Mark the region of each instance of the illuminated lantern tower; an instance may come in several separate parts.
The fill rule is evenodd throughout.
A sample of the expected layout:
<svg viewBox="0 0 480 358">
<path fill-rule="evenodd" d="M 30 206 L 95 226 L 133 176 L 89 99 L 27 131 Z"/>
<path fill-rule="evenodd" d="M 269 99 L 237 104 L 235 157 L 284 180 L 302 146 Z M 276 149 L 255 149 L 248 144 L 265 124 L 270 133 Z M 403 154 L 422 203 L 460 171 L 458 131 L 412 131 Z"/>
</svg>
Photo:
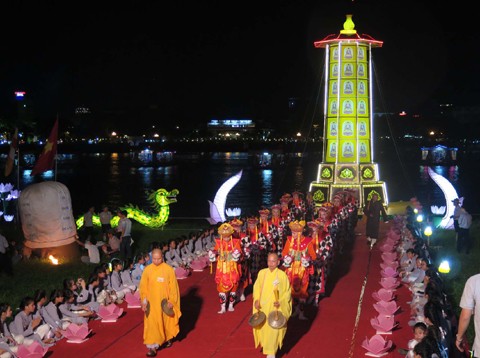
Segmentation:
<svg viewBox="0 0 480 358">
<path fill-rule="evenodd" d="M 347 15 L 343 30 L 338 35 L 334 34 L 314 43 L 315 48 L 325 48 L 324 124 L 324 140 L 322 161 L 319 165 L 316 181 L 310 184 L 310 190 L 317 205 L 330 201 L 337 192 L 351 188 L 361 207 L 375 191 L 384 204 L 388 206 L 388 200 L 385 183 L 379 180 L 378 164 L 373 161 L 373 152 L 374 141 L 372 104 L 373 100 L 372 87 L 373 83 L 372 64 L 372 48 L 381 47 L 383 42 L 364 34 L 358 35 L 352 20 L 352 15 Z"/>
</svg>

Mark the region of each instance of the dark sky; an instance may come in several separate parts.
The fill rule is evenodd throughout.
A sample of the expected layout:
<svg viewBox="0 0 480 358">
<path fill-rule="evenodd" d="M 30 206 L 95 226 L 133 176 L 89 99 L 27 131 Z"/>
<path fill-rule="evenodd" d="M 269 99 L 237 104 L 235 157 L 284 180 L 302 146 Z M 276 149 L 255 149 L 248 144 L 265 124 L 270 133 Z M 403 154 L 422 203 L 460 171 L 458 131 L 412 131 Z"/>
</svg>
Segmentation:
<svg viewBox="0 0 480 358">
<path fill-rule="evenodd" d="M 121 121 L 131 117 L 135 125 L 185 123 L 205 123 L 213 117 L 246 117 L 271 121 L 286 115 L 289 97 L 296 97 L 314 107 L 321 84 L 324 49 L 314 49 L 313 42 L 342 29 L 346 13 L 352 13 L 357 31 L 384 41 L 383 47 L 374 50 L 378 110 L 388 112 L 420 110 L 435 103 L 448 101 L 457 104 L 476 104 L 475 96 L 479 91 L 479 39 L 476 18 L 469 14 L 470 5 L 462 0 L 443 5 L 430 1 L 328 1 L 293 0 L 219 1 L 125 1 L 120 2 L 10 1 L 0 4 L 0 117 L 11 116 L 13 90 L 21 89 L 26 91 L 35 108 L 37 119 L 51 124 L 57 112 L 62 117 L 71 117 L 75 107 L 83 105 L 90 108 L 98 120 Z"/>
</svg>

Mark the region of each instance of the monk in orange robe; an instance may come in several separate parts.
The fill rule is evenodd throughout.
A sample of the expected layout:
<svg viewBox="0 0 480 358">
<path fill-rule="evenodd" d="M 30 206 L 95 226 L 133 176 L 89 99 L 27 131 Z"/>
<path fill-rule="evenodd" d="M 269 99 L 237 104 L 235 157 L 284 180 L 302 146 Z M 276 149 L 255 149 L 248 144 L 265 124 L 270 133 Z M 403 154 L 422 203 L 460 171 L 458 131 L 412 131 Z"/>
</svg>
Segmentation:
<svg viewBox="0 0 480 358">
<path fill-rule="evenodd" d="M 156 356 L 157 350 L 163 345 L 169 348 L 172 344 L 172 340 L 179 332 L 179 319 L 182 314 L 180 310 L 180 297 L 179 288 L 174 269 L 163 261 L 163 256 L 160 249 L 154 249 L 152 252 L 152 264 L 147 265 L 142 274 L 139 286 L 142 309 L 145 313 L 144 320 L 144 332 L 143 336 L 144 342 L 148 349 L 147 356 L 152 357 Z M 166 310 L 162 309 L 162 300 L 167 299 Z"/>
</svg>

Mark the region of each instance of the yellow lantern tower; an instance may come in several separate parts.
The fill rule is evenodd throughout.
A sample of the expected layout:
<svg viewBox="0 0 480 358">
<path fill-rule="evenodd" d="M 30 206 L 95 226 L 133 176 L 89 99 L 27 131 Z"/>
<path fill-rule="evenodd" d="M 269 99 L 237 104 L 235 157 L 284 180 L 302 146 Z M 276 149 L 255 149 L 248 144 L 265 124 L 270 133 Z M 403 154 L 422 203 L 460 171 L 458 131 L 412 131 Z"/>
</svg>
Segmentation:
<svg viewBox="0 0 480 358">
<path fill-rule="evenodd" d="M 378 194 L 384 205 L 388 205 L 388 200 L 385 183 L 379 180 L 378 164 L 373 161 L 373 150 L 374 142 L 372 105 L 373 99 L 372 89 L 373 79 L 371 58 L 372 54 L 372 48 L 381 47 L 384 43 L 364 34 L 358 35 L 352 20 L 352 15 L 347 15 L 343 30 L 338 35 L 334 34 L 314 43 L 315 48 L 325 48 L 325 74 L 324 103 L 324 140 L 322 161 L 319 165 L 316 181 L 310 184 L 310 191 L 317 206 L 331 200 L 337 192 L 350 188 L 358 199 L 360 207 L 374 193 Z"/>
</svg>

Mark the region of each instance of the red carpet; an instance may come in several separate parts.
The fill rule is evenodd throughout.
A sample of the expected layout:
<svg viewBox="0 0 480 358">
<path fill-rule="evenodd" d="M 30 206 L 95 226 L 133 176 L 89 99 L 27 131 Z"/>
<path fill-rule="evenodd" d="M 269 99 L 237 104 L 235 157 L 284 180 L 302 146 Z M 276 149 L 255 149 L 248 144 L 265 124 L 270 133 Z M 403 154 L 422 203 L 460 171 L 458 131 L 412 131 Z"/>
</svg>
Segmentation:
<svg viewBox="0 0 480 358">
<path fill-rule="evenodd" d="M 381 254 L 379 248 L 383 240 L 379 241 L 372 251 L 366 243 L 363 222 L 359 222 L 356 231 L 363 234 L 356 236 L 356 242 L 341 255 L 337 256 L 327 288 L 327 296 L 322 299 L 318 308 L 308 305 L 306 313 L 310 321 L 303 321 L 293 318 L 288 322 L 288 329 L 282 350 L 277 353 L 277 357 L 325 357 L 329 358 L 364 357 L 366 350 L 360 346 L 365 337 L 371 337 L 377 332 L 370 326 L 370 319 L 378 315 L 373 306 L 374 300 L 371 294 L 380 288 Z M 181 306 L 183 314 L 180 324 L 180 333 L 172 347 L 158 352 L 157 357 L 213 357 L 217 358 L 248 357 L 265 357 L 259 350 L 254 348 L 253 336 L 248 322 L 251 312 L 251 295 L 247 295 L 247 300 L 236 305 L 235 312 L 228 312 L 222 315 L 217 314 L 219 307 L 218 299 L 212 275 L 206 270 L 202 272 L 194 272 L 189 278 L 179 281 L 182 297 Z M 115 323 L 103 323 L 96 321 L 88 323 L 94 334 L 83 344 L 72 344 L 61 341 L 49 350 L 47 357 L 130 357 L 145 357 L 146 349 L 142 342 L 143 326 L 143 314 L 141 309 L 127 309 L 124 302 L 125 314 Z M 404 286 L 396 290 L 398 304 L 401 308 L 394 317 L 400 324 L 393 334 L 384 337 L 394 342 L 394 347 L 385 357 L 404 357 L 396 351 L 400 347 L 405 348 L 409 339 L 413 337 L 412 329 L 408 325 L 409 315 L 407 302 L 411 299 L 410 293 Z M 381 224 L 382 238 L 391 224 Z M 365 279 L 367 279 L 361 306 L 359 301 Z M 354 324 L 358 321 L 358 327 Z"/>
</svg>

